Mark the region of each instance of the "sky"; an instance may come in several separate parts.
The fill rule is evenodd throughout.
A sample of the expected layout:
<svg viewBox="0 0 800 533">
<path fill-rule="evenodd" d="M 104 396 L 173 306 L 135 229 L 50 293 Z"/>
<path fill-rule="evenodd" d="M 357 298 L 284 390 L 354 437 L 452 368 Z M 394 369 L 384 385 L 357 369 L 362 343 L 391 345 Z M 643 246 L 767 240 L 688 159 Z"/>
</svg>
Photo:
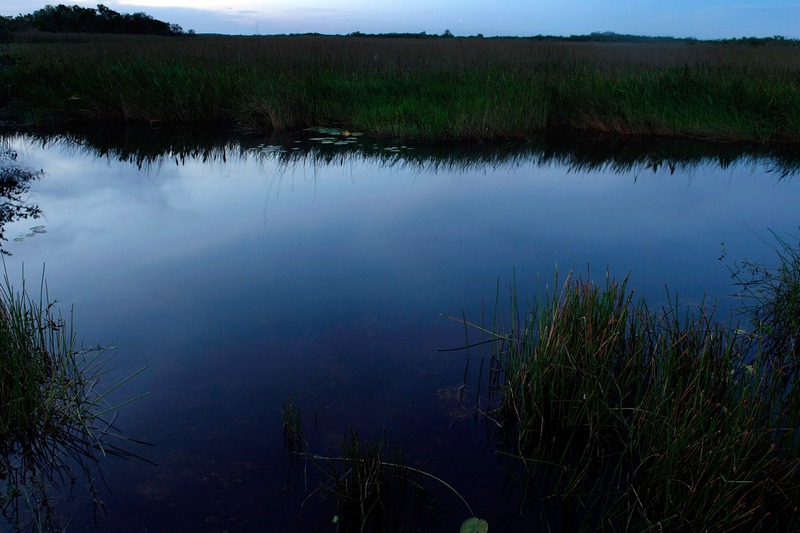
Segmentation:
<svg viewBox="0 0 800 533">
<path fill-rule="evenodd" d="M 596 31 L 655 36 L 690 37 L 712 39 L 750 36 L 763 37 L 778 35 L 800 39 L 800 0 L 458 0 L 148 0 L 64 1 L 0 0 L 0 15 L 11 16 L 29 13 L 50 4 L 79 5 L 83 7 L 95 7 L 99 2 L 120 13 L 144 12 L 159 20 L 180 25 L 186 31 L 245 35 L 318 32 L 328 34 L 345 34 L 357 31 L 365 33 L 419 33 L 440 34 L 447 30 L 456 35 L 516 36 L 589 34 Z"/>
</svg>

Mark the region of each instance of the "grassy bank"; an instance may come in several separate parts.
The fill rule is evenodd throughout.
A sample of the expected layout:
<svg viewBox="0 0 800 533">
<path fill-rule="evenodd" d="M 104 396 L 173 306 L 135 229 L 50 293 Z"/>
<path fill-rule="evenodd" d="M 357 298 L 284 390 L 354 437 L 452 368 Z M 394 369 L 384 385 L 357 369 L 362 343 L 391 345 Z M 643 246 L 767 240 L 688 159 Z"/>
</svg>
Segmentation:
<svg viewBox="0 0 800 533">
<path fill-rule="evenodd" d="M 34 40 L 9 45 L 15 62 L 1 72 L 3 114 L 33 123 L 80 121 L 128 121 L 152 124 L 212 122 L 271 130 L 288 130 L 314 126 L 336 126 L 370 133 L 421 139 L 520 138 L 544 130 L 580 130 L 637 135 L 654 135 L 757 142 L 800 142 L 800 47 L 788 43 L 757 47 L 743 44 L 701 43 L 584 43 L 539 41 L 528 39 L 404 39 L 310 36 L 240 37 L 208 36 L 169 38 L 131 36 L 61 36 L 42 42 Z"/>
</svg>

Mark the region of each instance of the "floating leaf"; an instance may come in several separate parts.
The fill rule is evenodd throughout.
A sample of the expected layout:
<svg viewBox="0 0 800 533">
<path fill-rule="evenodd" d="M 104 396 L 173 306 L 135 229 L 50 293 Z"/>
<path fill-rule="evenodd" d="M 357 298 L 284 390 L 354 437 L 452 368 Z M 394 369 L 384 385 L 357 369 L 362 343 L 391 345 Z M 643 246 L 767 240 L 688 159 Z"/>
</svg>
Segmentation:
<svg viewBox="0 0 800 533">
<path fill-rule="evenodd" d="M 488 533 L 489 528 L 487 521 L 480 519 L 476 517 L 471 517 L 463 522 L 460 529 L 460 533 Z"/>
</svg>

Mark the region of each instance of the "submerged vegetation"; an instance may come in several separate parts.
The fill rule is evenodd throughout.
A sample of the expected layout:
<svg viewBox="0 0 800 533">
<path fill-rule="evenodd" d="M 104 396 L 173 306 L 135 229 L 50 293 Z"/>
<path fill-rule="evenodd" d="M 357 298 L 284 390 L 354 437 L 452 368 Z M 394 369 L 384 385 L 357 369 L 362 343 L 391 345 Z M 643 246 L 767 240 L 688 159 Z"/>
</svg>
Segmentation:
<svg viewBox="0 0 800 533">
<path fill-rule="evenodd" d="M 302 432 L 300 411 L 289 397 L 281 410 L 284 444 L 289 453 L 291 466 L 297 467 L 310 460 L 323 474 L 323 482 L 309 494 L 309 498 L 319 491 L 332 499 L 335 505 L 335 513 L 331 521 L 338 531 L 419 531 L 426 513 L 432 510 L 424 489 L 423 477 L 432 480 L 452 493 L 465 505 L 468 514 L 461 527 L 461 533 L 488 533 L 487 521 L 475 517 L 471 506 L 455 488 L 439 477 L 427 471 L 408 466 L 402 446 L 387 443 L 386 432 L 374 442 L 365 441 L 352 429 L 343 441 L 340 448 L 341 456 L 327 456 L 310 453 Z"/>
<path fill-rule="evenodd" d="M 101 506 L 99 496 L 102 480 L 98 462 L 105 455 L 134 456 L 120 445 L 133 442 L 119 435 L 114 425 L 117 409 L 125 404 L 109 404 L 110 394 L 130 377 L 105 391 L 99 387 L 100 378 L 108 372 L 109 353 L 103 348 L 79 349 L 71 324 L 58 313 L 53 303 L 46 299 L 46 288 L 43 280 L 40 301 L 32 300 L 23 284 L 21 291 L 15 291 L 6 273 L 5 283 L 0 289 L 0 509 L 7 523 L 13 527 L 34 527 L 42 531 L 61 526 L 55 519 L 53 493 L 62 489 L 71 490 L 77 482 L 85 483 L 96 505 Z"/>
<path fill-rule="evenodd" d="M 643 136 L 672 136 L 761 143 L 800 143 L 800 48 L 791 41 L 775 41 L 764 47 L 740 43 L 688 42 L 587 42 L 528 39 L 442 38 L 432 39 L 320 36 L 193 36 L 163 37 L 51 34 L 44 40 L 32 35 L 9 45 L 15 63 L 2 72 L 2 86 L 8 88 L 2 115 L 19 121 L 37 123 L 124 121 L 159 126 L 168 123 L 212 123 L 267 130 L 290 130 L 321 126 L 363 131 L 378 135 L 431 140 L 524 138 L 541 131 L 588 131 Z"/>
</svg>

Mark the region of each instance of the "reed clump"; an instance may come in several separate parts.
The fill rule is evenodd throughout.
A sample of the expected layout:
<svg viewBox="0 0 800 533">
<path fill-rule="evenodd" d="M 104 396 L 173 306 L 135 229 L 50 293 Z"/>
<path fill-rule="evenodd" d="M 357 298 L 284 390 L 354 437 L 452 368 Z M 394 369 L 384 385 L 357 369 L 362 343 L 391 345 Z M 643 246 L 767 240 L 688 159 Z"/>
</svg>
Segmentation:
<svg viewBox="0 0 800 533">
<path fill-rule="evenodd" d="M 3 115 L 27 122 L 125 121 L 156 125 L 166 123 L 218 123 L 276 131 L 333 125 L 383 135 L 427 140 L 517 138 L 548 130 L 580 130 L 635 135 L 655 135 L 771 143 L 800 142 L 800 47 L 782 43 L 760 48 L 739 44 L 701 43 L 581 43 L 496 38 L 402 39 L 325 36 L 280 36 L 258 37 L 206 36 L 183 37 L 101 36 L 75 41 L 65 36 L 63 42 L 18 42 L 9 46 L 15 62 L 0 72 L 0 80 L 7 89 Z"/>
<path fill-rule="evenodd" d="M 524 466 L 533 493 L 540 496 L 541 516 L 550 527 L 589 531 L 601 530 L 786 531 L 800 527 L 797 515 L 800 492 L 800 407 L 796 374 L 791 359 L 764 356 L 764 343 L 716 321 L 702 308 L 680 313 L 677 300 L 660 313 L 652 313 L 643 301 L 635 301 L 626 280 L 619 282 L 608 277 L 600 284 L 568 275 L 559 294 L 548 295 L 522 317 L 515 306 L 508 333 L 495 332 L 490 389 L 499 395 L 488 413 L 500 426 L 501 454 Z"/>
<path fill-rule="evenodd" d="M 96 476 L 99 457 L 106 455 L 133 456 L 120 446 L 125 442 L 136 442 L 122 438 L 113 427 L 116 411 L 123 404 L 111 405 L 108 401 L 109 395 L 133 375 L 102 393 L 97 384 L 107 369 L 109 356 L 103 348 L 83 349 L 77 347 L 74 330 L 46 297 L 44 281 L 38 302 L 30 297 L 25 286 L 17 293 L 6 274 L 5 283 L 0 289 L 0 509 L 8 524 L 20 526 L 29 521 L 40 529 L 52 528 L 52 489 L 71 488 L 82 476 L 95 501 L 99 504 Z"/>
</svg>

